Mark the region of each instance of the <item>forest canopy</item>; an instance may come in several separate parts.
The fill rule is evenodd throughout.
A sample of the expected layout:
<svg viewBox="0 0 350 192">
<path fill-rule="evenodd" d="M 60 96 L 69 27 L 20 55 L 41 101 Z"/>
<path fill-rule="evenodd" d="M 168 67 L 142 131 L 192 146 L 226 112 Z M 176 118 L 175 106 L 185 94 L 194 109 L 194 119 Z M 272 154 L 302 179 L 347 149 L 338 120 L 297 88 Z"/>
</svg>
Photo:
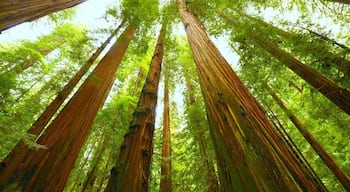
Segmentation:
<svg viewBox="0 0 350 192">
<path fill-rule="evenodd" d="M 345 0 L 285 1 L 277 0 L 257 1 L 201 0 L 60 0 L 47 2 L 14 0 L 0 2 L 0 191 L 104 191 L 108 192 L 141 191 L 214 191 L 350 191 L 350 25 L 350 2 Z"/>
</svg>

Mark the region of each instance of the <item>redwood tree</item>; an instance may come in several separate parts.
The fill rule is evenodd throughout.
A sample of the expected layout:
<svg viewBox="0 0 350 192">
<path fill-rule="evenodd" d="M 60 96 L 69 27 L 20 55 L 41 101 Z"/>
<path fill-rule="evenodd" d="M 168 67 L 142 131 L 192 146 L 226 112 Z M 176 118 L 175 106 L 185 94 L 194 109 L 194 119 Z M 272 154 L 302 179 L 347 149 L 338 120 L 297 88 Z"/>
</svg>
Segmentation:
<svg viewBox="0 0 350 192">
<path fill-rule="evenodd" d="M 205 32 L 204 29 L 191 11 L 186 6 L 184 1 L 179 0 L 179 11 L 186 30 L 187 35 L 193 54 L 197 69 L 206 107 L 215 149 L 217 154 L 220 179 L 221 186 L 224 191 L 283 191 L 318 190 L 318 186 L 296 160 L 291 158 L 291 153 L 288 148 L 279 142 L 280 138 L 277 132 L 271 124 L 255 100 L 211 41 Z"/>
<path fill-rule="evenodd" d="M 0 32 L 21 23 L 34 20 L 47 15 L 51 13 L 69 8 L 77 5 L 87 0 L 57 0 L 53 1 L 31 0 L 25 0 L 27 1 L 19 0 L 12 0 L 10 1 L 0 1 Z"/>
<path fill-rule="evenodd" d="M 171 192 L 172 190 L 171 169 L 171 146 L 170 127 L 170 123 L 169 102 L 169 84 L 167 74 L 168 70 L 162 70 L 165 72 L 164 75 L 164 101 L 163 122 L 163 132 L 162 151 L 161 172 L 160 191 L 163 192 Z"/>
<path fill-rule="evenodd" d="M 149 71 L 136 108 L 133 114 L 133 117 L 130 124 L 128 133 L 124 137 L 124 141 L 120 148 L 120 152 L 117 161 L 111 171 L 111 175 L 105 191 L 112 192 L 137 191 L 148 191 L 148 187 L 150 172 L 151 157 L 153 153 L 153 137 L 155 118 L 155 112 L 156 108 L 158 87 L 164 50 L 165 30 L 164 24 L 159 35 L 156 47 L 151 62 Z"/>
<path fill-rule="evenodd" d="M 350 92 L 344 88 L 338 86 L 334 83 L 329 80 L 322 75 L 295 58 L 291 55 L 278 47 L 273 43 L 251 32 L 248 32 L 247 35 L 252 41 L 261 47 L 269 53 L 287 67 L 302 78 L 341 109 L 346 113 L 350 115 Z M 238 27 L 243 27 L 233 19 L 224 14 L 220 15 L 225 18 L 228 22 Z"/>
<path fill-rule="evenodd" d="M 45 133 L 38 139 L 38 143 L 46 146 L 46 149 L 35 150 L 30 148 L 25 156 L 14 165 L 8 166 L 7 164 L 1 174 L 1 182 L 0 186 L 3 188 L 13 184 L 20 190 L 31 191 L 62 191 L 65 185 L 68 176 L 82 145 L 87 137 L 89 130 L 97 112 L 104 102 L 115 78 L 115 74 L 126 50 L 136 30 L 136 26 L 130 24 L 100 62 L 89 77 L 85 81 L 76 93 L 59 114 L 47 128 Z"/>
<path fill-rule="evenodd" d="M 308 142 L 315 151 L 333 173 L 340 182 L 344 188 L 348 191 L 350 191 L 350 180 L 348 176 L 343 172 L 335 162 L 333 159 L 326 151 L 323 147 L 312 135 L 301 122 L 293 113 L 294 112 L 290 111 L 280 98 L 268 87 L 267 88 L 270 94 L 275 101 L 293 123 L 303 136 Z"/>
</svg>

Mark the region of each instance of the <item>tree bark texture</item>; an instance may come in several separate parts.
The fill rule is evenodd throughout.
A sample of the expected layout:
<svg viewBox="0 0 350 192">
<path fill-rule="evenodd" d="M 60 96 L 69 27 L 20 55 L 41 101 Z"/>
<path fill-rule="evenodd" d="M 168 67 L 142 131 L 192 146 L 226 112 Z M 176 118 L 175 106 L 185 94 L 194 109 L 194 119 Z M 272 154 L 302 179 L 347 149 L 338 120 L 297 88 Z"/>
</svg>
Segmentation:
<svg viewBox="0 0 350 192">
<path fill-rule="evenodd" d="M 19 24 L 25 22 L 34 20 L 52 13 L 72 7 L 86 1 L 87 0 L 44 0 L 46 1 L 40 0 L 11 0 L 7 1 L 0 1 L 0 32 Z"/>
<path fill-rule="evenodd" d="M 200 119 L 199 115 L 194 115 L 196 118 L 193 123 L 194 123 L 194 127 L 195 137 L 197 138 L 201 155 L 207 170 L 208 192 L 219 192 L 219 187 L 214 168 L 214 165 L 210 162 L 210 158 L 207 153 L 204 135 L 202 131 L 200 129 L 200 125 L 201 127 L 200 121 L 204 121 L 206 119 Z M 189 98 L 189 105 L 194 106 L 197 104 L 197 100 L 194 94 L 193 87 L 189 78 L 190 78 L 188 73 L 186 72 L 185 71 L 185 76 L 187 91 Z"/>
<path fill-rule="evenodd" d="M 342 171 L 332 158 L 321 145 L 304 126 L 298 118 L 290 111 L 279 97 L 274 93 L 270 90 L 269 91 L 270 95 L 272 96 L 275 101 L 288 117 L 293 123 L 315 151 L 333 173 L 340 182 L 346 191 L 350 191 L 350 180 L 348 176 Z"/>
<path fill-rule="evenodd" d="M 39 117 L 33 124 L 27 133 L 34 135 L 39 136 L 52 118 L 59 108 L 71 93 L 81 79 L 91 67 L 92 65 L 110 41 L 116 34 L 120 30 L 121 24 L 95 52 L 89 59 L 81 68 L 70 80 L 65 86 L 57 95 L 55 99 L 48 105 L 44 111 Z M 0 177 L 7 178 L 11 172 L 15 171 L 16 167 L 24 158 L 30 150 L 26 144 L 22 141 L 19 141 L 13 149 L 2 162 L 6 167 L 6 171 L 0 171 Z M 4 183 L 0 182 L 0 186 Z"/>
<path fill-rule="evenodd" d="M 255 35 L 256 34 L 249 33 L 248 36 L 258 45 L 268 52 L 295 73 L 307 82 L 322 94 L 346 113 L 350 115 L 350 92 L 347 90 L 338 86 L 314 70 L 295 58 L 291 55 L 285 51 L 279 48 L 274 44 Z M 229 22 L 234 25 L 239 26 L 233 19 L 225 15 L 221 15 Z"/>
<path fill-rule="evenodd" d="M 133 117 L 130 124 L 128 133 L 124 137 L 124 141 L 120 148 L 120 152 L 117 161 L 111 171 L 111 175 L 107 186 L 105 190 L 107 192 L 118 192 L 135 191 L 139 192 L 144 191 L 148 191 L 148 186 L 150 174 L 150 169 L 151 157 L 153 153 L 153 141 L 155 117 L 155 113 L 157 101 L 157 96 L 161 67 L 164 51 L 165 30 L 165 26 L 163 26 L 160 32 L 147 77 L 141 93 L 139 99 L 137 106 L 133 114 Z"/>
<path fill-rule="evenodd" d="M 7 166 L 1 174 L 2 181 L 1 186 L 7 185 L 14 183 L 20 190 L 33 192 L 50 191 L 62 191 L 65 185 L 68 176 L 72 168 L 80 150 L 88 134 L 93 121 L 99 109 L 103 104 L 114 81 L 115 77 L 115 73 L 118 68 L 126 50 L 136 30 L 135 26 L 128 26 L 115 43 L 75 94 L 59 114 L 48 127 L 43 135 L 38 139 L 38 143 L 46 146 L 48 149 L 33 150 L 31 148 L 24 158 L 14 168 Z"/>
<path fill-rule="evenodd" d="M 163 130 L 162 151 L 161 172 L 160 188 L 160 192 L 171 192 L 172 190 L 171 168 L 171 147 L 170 122 L 169 101 L 169 89 L 167 73 L 168 72 L 167 70 L 164 74 L 164 100 L 163 121 Z"/>
<path fill-rule="evenodd" d="M 214 140 L 214 147 L 216 151 L 221 185 L 223 191 L 294 191 L 309 190 L 317 191 L 318 187 L 307 174 L 304 174 L 303 168 L 293 159 L 289 159 L 291 153 L 287 147 L 280 142 L 280 137 L 278 133 L 268 120 L 264 113 L 256 101 L 246 88 L 206 34 L 204 29 L 194 15 L 186 6 L 184 1 L 179 0 L 179 12 L 185 27 L 188 38 L 196 65 L 207 111 L 211 134 Z"/>
</svg>

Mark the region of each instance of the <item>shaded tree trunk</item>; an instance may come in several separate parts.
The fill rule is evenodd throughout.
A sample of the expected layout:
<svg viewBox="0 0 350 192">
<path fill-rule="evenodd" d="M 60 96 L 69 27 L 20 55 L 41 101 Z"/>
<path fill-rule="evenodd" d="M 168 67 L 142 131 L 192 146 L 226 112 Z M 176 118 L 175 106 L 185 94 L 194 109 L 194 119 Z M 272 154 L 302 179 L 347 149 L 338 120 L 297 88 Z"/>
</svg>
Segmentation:
<svg viewBox="0 0 350 192">
<path fill-rule="evenodd" d="M 150 172 L 151 157 L 153 153 L 153 137 L 155 118 L 155 112 L 157 101 L 157 94 L 164 49 L 165 30 L 165 26 L 163 26 L 160 32 L 157 43 L 146 80 L 136 108 L 133 114 L 133 117 L 129 127 L 129 132 L 124 137 L 124 141 L 120 148 L 120 152 L 117 161 L 111 171 L 111 175 L 105 192 L 144 191 L 148 191 L 148 187 Z"/>
<path fill-rule="evenodd" d="M 162 151 L 161 172 L 160 188 L 160 192 L 171 192 L 172 190 L 171 168 L 171 142 L 170 127 L 170 123 L 169 102 L 169 89 L 167 73 L 168 71 L 165 70 L 164 77 L 164 101 L 163 122 L 163 130 Z"/>
<path fill-rule="evenodd" d="M 0 32 L 7 29 L 24 22 L 31 21 L 47 15 L 51 13 L 69 8 L 77 5 L 87 0 L 54 0 L 56 1 L 28 0 L 25 1 L 21 0 L 13 0 L 9 1 L 0 1 L 0 10 L 2 10 L 0 14 Z"/>
<path fill-rule="evenodd" d="M 214 146 L 218 160 L 218 165 L 220 178 L 220 182 L 223 191 L 299 191 L 304 190 L 317 191 L 318 187 L 309 175 L 304 172 L 302 166 L 290 158 L 291 153 L 285 145 L 281 144 L 279 135 L 255 100 L 206 34 L 204 29 L 194 15 L 186 6 L 184 0 L 179 0 L 179 11 L 186 30 L 187 35 L 193 54 L 197 69 L 207 111 L 208 119 L 210 123 L 210 131 L 213 138 Z"/>
<path fill-rule="evenodd" d="M 333 173 L 340 182 L 346 191 L 350 191 L 350 180 L 348 176 L 342 171 L 332 158 L 321 145 L 304 126 L 301 122 L 286 106 L 283 102 L 272 90 L 268 88 L 268 91 L 275 101 L 288 117 L 298 129 L 300 132 L 319 156 Z"/>
<path fill-rule="evenodd" d="M 350 115 L 350 92 L 347 90 L 338 86 L 326 78 L 298 60 L 288 53 L 277 47 L 276 45 L 257 36 L 255 34 L 249 33 L 248 36 L 250 38 L 257 44 L 261 47 L 268 52 L 291 70 L 298 75 L 307 82 L 341 109 L 346 113 Z M 229 22 L 239 27 L 239 25 L 231 18 L 223 14 L 221 15 Z"/>
<path fill-rule="evenodd" d="M 48 149 L 34 150 L 30 149 L 23 159 L 18 163 L 12 166 L 7 166 L 1 174 L 2 179 L 1 186 L 8 185 L 12 183 L 16 184 L 20 189 L 28 191 L 62 191 L 65 185 L 67 178 L 78 155 L 79 151 L 85 140 L 89 132 L 89 130 L 97 112 L 104 102 L 115 78 L 115 73 L 118 68 L 131 39 L 135 32 L 136 28 L 132 25 L 128 26 L 91 74 L 85 81 L 76 93 L 46 130 L 45 134 L 38 139 L 38 143 L 46 146 Z"/>
<path fill-rule="evenodd" d="M 215 173 L 214 166 L 209 160 L 210 157 L 208 156 L 206 148 L 205 139 L 203 133 L 200 129 L 200 120 L 198 115 L 195 115 L 196 119 L 194 121 L 194 129 L 195 135 L 198 141 L 199 145 L 200 152 L 205 165 L 208 172 L 207 174 L 208 188 L 208 192 L 219 192 L 219 187 L 217 179 Z M 189 98 L 189 105 L 194 106 L 197 104 L 197 100 L 194 94 L 193 87 L 191 83 L 189 78 L 189 74 L 185 72 L 185 76 L 187 91 Z"/>
<path fill-rule="evenodd" d="M 116 34 L 119 30 L 123 23 L 112 33 L 112 34 L 95 52 L 89 59 L 86 63 L 70 80 L 65 86 L 57 95 L 55 99 L 48 105 L 44 111 L 39 117 L 33 124 L 27 133 L 37 136 L 39 136 L 52 118 L 59 108 L 71 93 L 76 86 L 80 80 L 86 73 L 110 41 Z M 30 150 L 26 144 L 22 141 L 19 141 L 14 148 L 9 154 L 2 162 L 6 167 L 6 171 L 2 172 L 0 169 L 0 177 L 7 178 L 11 173 L 15 171 L 16 167 L 24 158 Z M 0 182 L 1 187 L 4 183 Z"/>
</svg>

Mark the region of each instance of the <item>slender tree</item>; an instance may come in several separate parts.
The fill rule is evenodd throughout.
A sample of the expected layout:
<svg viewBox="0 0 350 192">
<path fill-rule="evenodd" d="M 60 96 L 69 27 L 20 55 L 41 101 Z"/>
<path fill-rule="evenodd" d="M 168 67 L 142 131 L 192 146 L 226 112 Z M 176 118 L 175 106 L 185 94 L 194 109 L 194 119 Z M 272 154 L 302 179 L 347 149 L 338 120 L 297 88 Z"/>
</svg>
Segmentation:
<svg viewBox="0 0 350 192">
<path fill-rule="evenodd" d="M 30 150 L 24 158 L 18 164 L 11 166 L 6 166 L 1 175 L 2 179 L 1 186 L 5 187 L 14 182 L 19 189 L 31 191 L 62 191 L 65 185 L 68 176 L 76 159 L 80 149 L 86 138 L 89 132 L 91 125 L 98 110 L 102 105 L 112 85 L 115 78 L 115 73 L 134 33 L 137 27 L 133 25 L 129 25 L 92 73 L 85 81 L 81 87 L 47 129 L 45 133 L 38 139 L 38 143 L 46 146 L 48 149 L 34 150 Z"/>
<path fill-rule="evenodd" d="M 197 69 L 206 107 L 215 149 L 218 160 L 220 182 L 224 191 L 254 191 L 258 190 L 275 191 L 281 191 L 318 190 L 318 186 L 298 162 L 296 162 L 288 148 L 279 142 L 280 138 L 253 97 L 244 86 L 227 62 L 222 56 L 206 34 L 204 29 L 191 11 L 187 8 L 184 1 L 179 0 L 179 12 L 185 27 L 188 38 L 193 54 Z"/>
<path fill-rule="evenodd" d="M 341 109 L 346 113 L 350 115 L 350 92 L 347 90 L 338 86 L 314 70 L 295 58 L 293 56 L 279 48 L 271 42 L 264 39 L 248 31 L 248 37 L 254 41 L 258 45 L 268 52 L 291 70 L 302 78 Z M 233 19 L 224 14 L 220 15 L 225 18 L 228 22 L 240 28 L 240 25 Z"/>
<path fill-rule="evenodd" d="M 129 132 L 124 137 L 124 142 L 121 146 L 119 155 L 114 167 L 112 169 L 110 178 L 107 187 L 105 191 L 111 192 L 134 191 L 148 191 L 148 187 L 150 172 L 151 157 L 153 153 L 153 137 L 155 118 L 155 112 L 157 101 L 157 94 L 164 49 L 165 27 L 164 24 L 160 32 L 155 50 L 152 59 L 149 71 L 136 108 L 129 126 Z"/>
<path fill-rule="evenodd" d="M 23 1 L 21 0 L 13 0 L 9 1 L 0 1 L 0 10 L 2 10 L 0 14 L 0 32 L 7 29 L 24 22 L 31 21 L 47 15 L 51 13 L 69 8 L 77 5 L 87 0 L 61 0 L 46 2 L 48 1 L 34 0 Z"/>
<path fill-rule="evenodd" d="M 328 167 L 333 173 L 340 182 L 344 188 L 348 191 L 350 191 L 350 180 L 348 176 L 343 172 L 335 162 L 333 159 L 326 151 L 322 146 L 312 135 L 305 127 L 298 118 L 294 115 L 292 111 L 290 111 L 279 97 L 268 87 L 267 88 L 268 90 L 273 99 L 284 112 L 293 123 L 295 126 L 309 143 L 311 146 Z"/>
<path fill-rule="evenodd" d="M 303 34 L 298 34 L 286 31 L 274 26 L 271 24 L 237 10 L 235 10 L 239 15 L 247 18 L 253 22 L 259 23 L 276 33 L 278 35 L 288 40 L 293 43 L 295 47 L 303 45 L 303 49 L 292 49 L 295 51 L 302 52 L 306 52 L 312 55 L 316 58 L 329 64 L 333 65 L 340 71 L 344 74 L 346 78 L 350 78 L 350 62 L 344 58 L 332 52 L 326 48 L 317 44 L 313 42 L 309 42 L 301 35 Z M 328 38 L 317 33 L 316 34 L 317 36 L 322 38 L 322 39 L 336 43 Z M 345 46 L 338 43 L 343 49 Z M 312 33 L 315 35 L 315 32 Z"/>
<path fill-rule="evenodd" d="M 161 172 L 160 191 L 163 192 L 171 192 L 172 190 L 171 168 L 171 141 L 170 124 L 169 103 L 169 84 L 167 74 L 168 70 L 163 70 L 164 72 L 164 101 L 163 122 L 163 131 L 162 152 Z"/>
</svg>

